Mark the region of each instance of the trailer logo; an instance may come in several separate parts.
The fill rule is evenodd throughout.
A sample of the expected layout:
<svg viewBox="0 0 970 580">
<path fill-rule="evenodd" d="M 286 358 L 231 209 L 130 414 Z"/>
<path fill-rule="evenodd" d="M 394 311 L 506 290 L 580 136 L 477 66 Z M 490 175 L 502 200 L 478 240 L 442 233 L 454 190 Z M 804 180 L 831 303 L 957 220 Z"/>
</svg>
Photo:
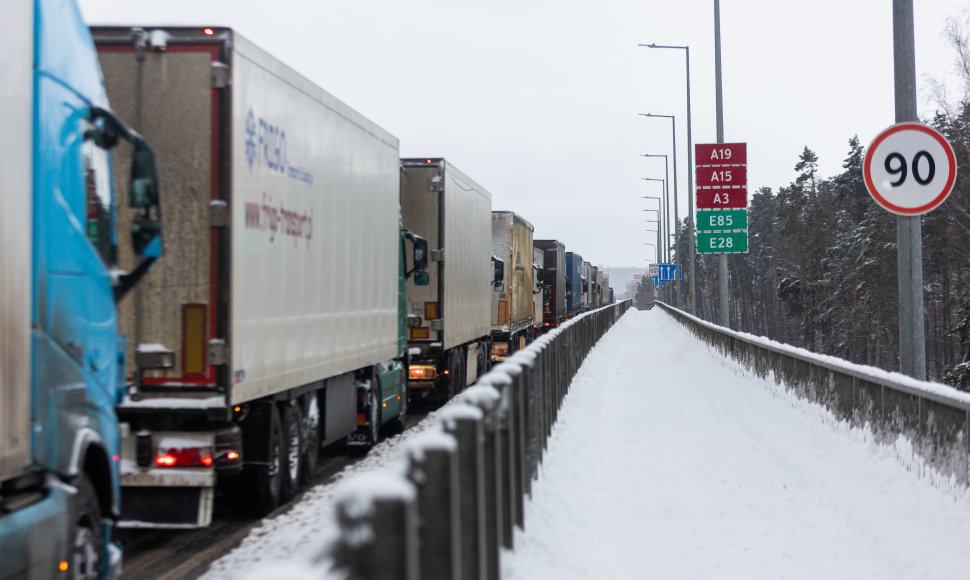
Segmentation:
<svg viewBox="0 0 970 580">
<path fill-rule="evenodd" d="M 257 117 L 251 107 L 246 118 L 245 134 L 246 158 L 251 170 L 255 167 L 264 167 L 272 172 L 286 175 L 295 180 L 309 184 L 313 184 L 313 175 L 307 171 L 290 163 L 288 156 L 286 133 L 285 129 L 279 125 L 274 124 L 261 117 Z"/>
<path fill-rule="evenodd" d="M 270 194 L 264 192 L 262 202 L 245 202 L 245 227 L 249 230 L 268 232 L 270 243 L 274 242 L 279 235 L 292 238 L 295 246 L 302 239 L 306 240 L 308 249 L 313 231 L 313 216 L 312 207 L 302 213 L 285 207 L 282 201 L 275 202 Z"/>
</svg>

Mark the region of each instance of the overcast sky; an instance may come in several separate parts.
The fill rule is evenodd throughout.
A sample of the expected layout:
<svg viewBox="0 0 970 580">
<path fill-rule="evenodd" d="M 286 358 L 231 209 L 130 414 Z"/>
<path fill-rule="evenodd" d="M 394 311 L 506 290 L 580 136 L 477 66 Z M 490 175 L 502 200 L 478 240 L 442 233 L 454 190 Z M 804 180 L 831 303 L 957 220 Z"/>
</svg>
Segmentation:
<svg viewBox="0 0 970 580">
<path fill-rule="evenodd" d="M 693 143 L 715 142 L 713 0 L 492 0 L 473 2 L 458 0 L 170 0 L 158 1 L 78 0 L 88 24 L 230 26 L 400 138 L 402 157 L 444 156 L 491 192 L 494 210 L 514 210 L 534 224 L 536 238 L 556 238 L 597 265 L 646 265 L 657 235 L 648 232 L 644 208 L 657 206 L 640 196 L 658 194 L 663 186 L 640 178 L 664 178 L 663 160 L 639 157 L 643 153 L 672 154 L 670 119 L 640 118 L 639 113 L 676 115 L 680 217 L 687 214 L 687 125 L 684 51 L 643 48 L 637 44 L 690 45 Z M 721 0 L 725 141 L 748 142 L 749 188 L 786 186 L 795 179 L 794 165 L 805 145 L 817 153 L 824 178 L 839 172 L 853 134 L 866 145 L 893 121 L 892 0 Z M 942 40 L 946 16 L 959 15 L 970 3 L 953 0 L 914 0 L 920 113 L 925 119 L 935 110 L 924 78 L 946 79 L 955 65 L 955 54 Z M 958 80 L 951 76 L 948 81 L 957 96 Z"/>
</svg>

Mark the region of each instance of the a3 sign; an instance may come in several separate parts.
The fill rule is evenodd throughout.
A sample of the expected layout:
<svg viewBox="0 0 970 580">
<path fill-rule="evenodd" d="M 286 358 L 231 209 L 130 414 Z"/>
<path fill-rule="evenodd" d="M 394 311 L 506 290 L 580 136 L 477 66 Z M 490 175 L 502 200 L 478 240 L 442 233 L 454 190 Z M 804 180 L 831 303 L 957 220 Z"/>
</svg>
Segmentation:
<svg viewBox="0 0 970 580">
<path fill-rule="evenodd" d="M 742 143 L 695 144 L 697 200 L 697 254 L 744 253 L 748 251 L 746 144 Z"/>
</svg>

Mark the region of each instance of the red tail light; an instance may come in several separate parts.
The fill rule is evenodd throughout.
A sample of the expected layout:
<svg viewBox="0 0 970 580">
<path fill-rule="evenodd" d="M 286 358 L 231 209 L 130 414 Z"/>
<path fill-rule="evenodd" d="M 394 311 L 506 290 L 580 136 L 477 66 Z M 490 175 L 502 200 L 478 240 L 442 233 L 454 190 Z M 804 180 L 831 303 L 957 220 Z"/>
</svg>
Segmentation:
<svg viewBox="0 0 970 580">
<path fill-rule="evenodd" d="M 189 448 L 178 448 L 158 449 L 155 458 L 155 464 L 159 467 L 210 467 L 213 463 L 212 449 L 208 447 L 196 448 L 198 447 L 191 447 Z"/>
</svg>

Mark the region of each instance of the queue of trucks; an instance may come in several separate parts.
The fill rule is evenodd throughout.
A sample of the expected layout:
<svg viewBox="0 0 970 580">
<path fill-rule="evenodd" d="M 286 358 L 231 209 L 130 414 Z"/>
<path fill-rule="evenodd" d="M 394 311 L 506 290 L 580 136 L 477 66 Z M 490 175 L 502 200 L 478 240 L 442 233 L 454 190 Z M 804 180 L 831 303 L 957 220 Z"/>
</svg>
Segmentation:
<svg viewBox="0 0 970 580">
<path fill-rule="evenodd" d="M 253 515 L 267 514 L 311 481 L 320 448 L 337 442 L 367 450 L 389 429 L 403 430 L 409 406 L 421 399 L 447 400 L 487 370 L 568 317 L 607 304 L 606 280 L 593 267 L 556 240 L 533 240 L 534 225 L 511 211 L 493 211 L 490 193 L 444 158 L 400 159 L 399 140 L 230 28 L 85 27 L 73 0 L 10 0 L 11 33 L 0 37 L 0 71 L 4 85 L 25 88 L 0 94 L 11 121 L 0 142 L 0 292 L 0 578 L 116 577 L 122 553 L 112 539 L 113 527 L 184 528 L 209 525 L 217 493 Z"/>
</svg>

